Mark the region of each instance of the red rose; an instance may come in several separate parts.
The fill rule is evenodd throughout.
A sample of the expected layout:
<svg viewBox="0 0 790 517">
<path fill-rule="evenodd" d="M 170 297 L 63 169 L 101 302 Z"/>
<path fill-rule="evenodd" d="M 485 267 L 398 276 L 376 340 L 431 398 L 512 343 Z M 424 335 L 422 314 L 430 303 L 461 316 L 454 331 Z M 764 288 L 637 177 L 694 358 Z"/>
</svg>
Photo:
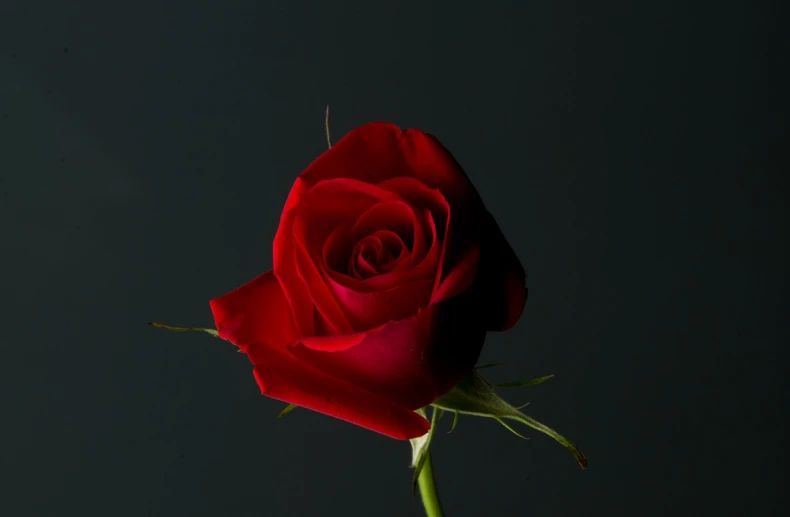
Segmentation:
<svg viewBox="0 0 790 517">
<path fill-rule="evenodd" d="M 210 303 L 219 335 L 240 347 L 254 364 L 254 374 L 262 391 L 267 396 L 333 416 L 400 440 L 425 435 L 430 424 L 414 411 L 439 399 L 473 368 L 482 347 L 486 331 L 507 329 L 516 323 L 526 302 L 525 271 L 459 164 L 436 139 L 417 130 L 404 130 L 385 123 L 370 123 L 351 132 L 311 164 L 297 179 L 288 197 L 274 241 L 274 269 Z"/>
</svg>

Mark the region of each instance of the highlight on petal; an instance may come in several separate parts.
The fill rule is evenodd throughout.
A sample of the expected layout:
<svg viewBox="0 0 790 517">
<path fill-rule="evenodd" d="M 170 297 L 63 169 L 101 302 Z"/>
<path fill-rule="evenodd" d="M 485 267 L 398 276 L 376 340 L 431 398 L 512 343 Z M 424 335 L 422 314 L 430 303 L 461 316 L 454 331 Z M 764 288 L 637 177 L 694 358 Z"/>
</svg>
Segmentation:
<svg viewBox="0 0 790 517">
<path fill-rule="evenodd" d="M 319 351 L 328 352 L 335 352 L 348 349 L 357 345 L 365 339 L 367 332 L 357 332 L 348 334 L 319 336 L 301 337 L 299 341 L 308 348 Z"/>
</svg>

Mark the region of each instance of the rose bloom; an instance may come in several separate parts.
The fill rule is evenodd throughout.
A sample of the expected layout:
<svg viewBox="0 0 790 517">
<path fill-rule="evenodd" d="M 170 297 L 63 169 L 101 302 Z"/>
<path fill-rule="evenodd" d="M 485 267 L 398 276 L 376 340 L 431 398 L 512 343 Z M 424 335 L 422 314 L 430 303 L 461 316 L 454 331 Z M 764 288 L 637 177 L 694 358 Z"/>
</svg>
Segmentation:
<svg viewBox="0 0 790 517">
<path fill-rule="evenodd" d="M 471 371 L 480 353 L 487 331 L 502 331 L 515 325 L 526 302 L 525 271 L 460 165 L 434 137 L 414 129 L 402 130 L 388 123 L 371 123 L 354 130 L 318 158 L 297 178 L 287 199 L 273 244 L 273 270 L 210 302 L 219 336 L 238 346 L 254 364 L 254 375 L 264 395 L 329 415 L 397 439 L 407 439 L 425 435 L 431 424 L 414 411 L 435 402 Z"/>
</svg>

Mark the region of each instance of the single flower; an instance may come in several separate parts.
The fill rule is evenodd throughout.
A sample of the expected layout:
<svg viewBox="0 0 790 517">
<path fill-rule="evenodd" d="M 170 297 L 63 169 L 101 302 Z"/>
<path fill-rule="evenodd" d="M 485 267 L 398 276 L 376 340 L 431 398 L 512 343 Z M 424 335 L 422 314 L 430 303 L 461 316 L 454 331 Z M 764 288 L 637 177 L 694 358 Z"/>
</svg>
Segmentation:
<svg viewBox="0 0 790 517">
<path fill-rule="evenodd" d="M 512 328 L 522 313 L 527 296 L 524 269 L 461 166 L 435 138 L 417 130 L 404 130 L 387 123 L 370 123 L 352 131 L 314 161 L 296 180 L 285 203 L 273 247 L 273 270 L 210 302 L 219 336 L 238 346 L 254 364 L 254 374 L 263 394 L 288 403 L 317 411 L 401 440 L 425 435 L 431 424 L 416 411 L 444 397 L 458 381 L 470 374 L 481 350 L 487 332 Z"/>
</svg>

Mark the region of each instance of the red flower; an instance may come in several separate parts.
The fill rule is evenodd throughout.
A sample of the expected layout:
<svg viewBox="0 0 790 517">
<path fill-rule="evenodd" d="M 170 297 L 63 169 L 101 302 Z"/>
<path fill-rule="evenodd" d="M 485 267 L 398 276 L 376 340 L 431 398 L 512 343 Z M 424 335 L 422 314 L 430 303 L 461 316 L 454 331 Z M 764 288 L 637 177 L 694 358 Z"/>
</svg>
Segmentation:
<svg viewBox="0 0 790 517">
<path fill-rule="evenodd" d="M 385 123 L 370 123 L 351 132 L 311 164 L 297 179 L 288 197 L 274 242 L 274 269 L 210 303 L 219 335 L 240 347 L 255 365 L 254 374 L 262 391 L 267 396 L 333 416 L 400 440 L 424 435 L 430 423 L 413 411 L 436 401 L 473 369 L 488 330 L 505 330 L 516 323 L 526 302 L 525 271 L 461 167 L 435 138 L 416 130 L 404 130 Z"/>
</svg>

